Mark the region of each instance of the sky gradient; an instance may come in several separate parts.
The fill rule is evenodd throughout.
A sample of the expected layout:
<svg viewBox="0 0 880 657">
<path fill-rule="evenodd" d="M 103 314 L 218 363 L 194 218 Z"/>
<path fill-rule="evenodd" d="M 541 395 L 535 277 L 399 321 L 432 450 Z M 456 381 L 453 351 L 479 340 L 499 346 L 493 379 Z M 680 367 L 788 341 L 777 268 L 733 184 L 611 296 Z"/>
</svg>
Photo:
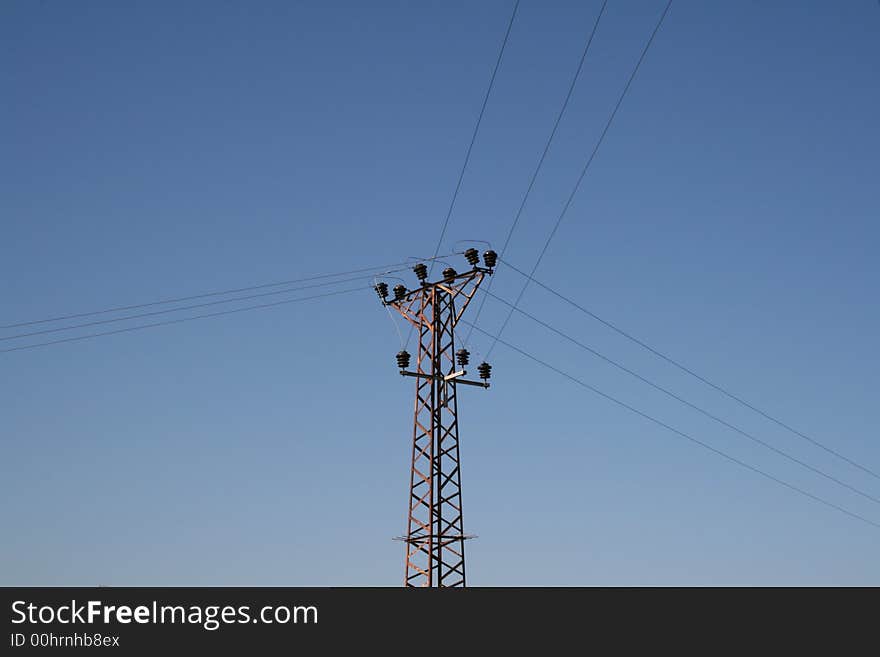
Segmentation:
<svg viewBox="0 0 880 657">
<path fill-rule="evenodd" d="M 509 2 L 8 2 L 0 5 L 0 217 L 1 324 L 397 262 L 433 253 L 513 3 Z M 805 433 L 876 471 L 880 469 L 880 438 L 877 431 L 880 129 L 880 6 L 875 2 L 710 3 L 676 0 L 537 274 L 537 278 Z M 371 291 L 1 355 L 0 585 L 400 585 L 404 548 L 390 539 L 405 532 L 413 386 L 396 372 L 397 333 Z M 880 530 L 833 511 L 741 468 L 615 406 L 500 345 L 492 353 L 493 387 L 461 390 L 460 410 L 465 530 L 480 537 L 466 546 L 469 585 L 880 585 Z M 601 3 L 522 1 L 441 251 L 451 253 L 459 240 L 486 240 L 500 248 L 543 147 Z M 566 113 L 507 253 L 517 267 L 530 270 L 665 3 L 661 0 L 611 0 Z M 504 339 L 742 460 L 880 523 L 880 506 L 751 443 L 515 314 Z M 533 285 L 521 307 L 676 393 L 822 470 L 880 498 L 880 482 L 719 395 Z M 515 298 L 523 278 L 502 266 L 491 289 L 506 300 Z M 489 299 L 479 325 L 497 332 L 507 308 Z M 479 359 L 489 342 L 477 334 L 469 346 Z"/>
</svg>

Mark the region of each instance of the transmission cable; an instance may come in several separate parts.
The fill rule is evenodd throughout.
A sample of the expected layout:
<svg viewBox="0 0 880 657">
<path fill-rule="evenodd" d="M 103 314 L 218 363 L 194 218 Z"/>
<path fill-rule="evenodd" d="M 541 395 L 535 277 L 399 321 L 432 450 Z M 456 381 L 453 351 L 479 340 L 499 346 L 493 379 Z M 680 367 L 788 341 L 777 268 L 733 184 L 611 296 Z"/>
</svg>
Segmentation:
<svg viewBox="0 0 880 657">
<path fill-rule="evenodd" d="M 61 339 L 0 350 L 0 353 L 5 353 L 31 349 L 64 343 L 77 341 L 127 332 L 191 321 L 252 310 L 279 306 L 285 304 L 301 302 L 370 289 L 369 287 L 360 286 L 311 296 L 284 300 L 270 303 L 254 305 L 235 309 L 221 311 L 177 319 L 169 320 L 108 331 Z"/>
<path fill-rule="evenodd" d="M 593 149 L 561 211 L 549 235 L 542 248 L 529 276 L 519 293 L 514 303 L 514 307 L 518 306 L 528 286 L 532 276 L 538 268 L 547 250 L 570 206 L 597 153 L 606 136 L 611 125 L 647 53 L 666 17 L 673 1 L 669 0 L 662 14 L 641 53 L 639 58 L 628 79 Z M 491 355 L 496 343 L 503 333 L 513 314 L 513 310 L 511 308 L 487 352 L 487 357 Z"/>
<path fill-rule="evenodd" d="M 387 273 L 387 271 L 403 271 L 409 263 L 404 261 L 390 264 L 362 268 L 341 272 L 317 275 L 294 279 L 192 295 L 137 304 L 114 307 L 102 310 L 57 316 L 36 320 L 26 321 L 5 325 L 0 325 L 0 330 L 91 316 L 187 301 L 197 299 L 230 294 L 318 280 L 338 277 L 367 272 L 372 273 Z M 438 256 L 436 256 L 425 260 L 432 260 Z M 446 257 L 453 254 L 438 257 Z M 401 269 L 390 269 L 400 267 Z"/>
<path fill-rule="evenodd" d="M 620 370 L 718 423 L 783 457 L 879 505 L 880 499 L 825 472 L 780 449 L 735 425 L 687 400 L 668 389 L 656 383 L 632 370 L 537 317 L 517 307 L 515 311 Z M 512 303 L 487 290 L 482 291 L 500 302 L 512 308 Z"/>
<path fill-rule="evenodd" d="M 532 282 L 563 301 L 604 325 L 625 338 L 732 400 L 817 447 L 879 480 L 880 474 L 869 468 L 855 461 L 766 412 L 720 385 L 699 374 L 693 370 L 593 312 L 570 298 L 562 294 L 513 265 L 506 260 L 502 263 L 521 275 L 529 278 Z"/>
<path fill-rule="evenodd" d="M 495 338 L 497 342 L 586 389 L 643 418 L 738 465 L 802 495 L 853 518 L 880 529 L 880 523 L 876 522 L 805 490 L 735 457 L 632 406 L 606 393 L 601 390 L 510 343 L 505 341 L 478 327 L 474 327 L 477 331 L 488 337 Z M 472 324 L 464 320 L 460 320 L 467 324 Z"/>
<path fill-rule="evenodd" d="M 607 5 L 607 0 L 605 0 L 602 5 L 590 32 L 576 69 L 560 109 L 556 117 L 552 128 L 536 167 L 532 175 L 520 204 L 516 212 L 505 240 L 500 250 L 499 258 L 504 256 L 527 202 L 550 148 L 579 78 L 598 27 Z M 482 297 L 478 305 L 473 321 L 477 323 L 485 303 L 486 297 Z M 465 339 L 465 347 L 469 343 L 474 329 L 470 328 Z M 486 290 L 490 290 L 494 279 L 490 277 Z"/>
<path fill-rule="evenodd" d="M 68 331 L 93 326 L 132 320 L 142 318 L 223 304 L 232 303 L 300 291 L 308 289 L 331 286 L 361 280 L 375 278 L 372 274 L 360 276 L 290 288 L 237 297 L 166 309 L 107 319 L 93 321 L 73 325 L 35 331 L 0 337 L 0 341 L 14 340 L 37 335 Z"/>
<path fill-rule="evenodd" d="M 477 119 L 454 190 L 441 230 L 434 253 L 435 258 L 442 245 L 454 208 L 470 158 L 481 124 L 504 54 L 521 0 L 516 0 L 502 42 Z M 413 329 L 412 325 L 408 328 L 404 349 L 408 346 L 412 336 Z M 433 258 L 429 270 L 429 277 L 433 271 Z"/>
<path fill-rule="evenodd" d="M 449 207 L 440 234 L 434 253 L 434 257 L 439 253 L 462 183 L 487 105 L 506 47 L 517 12 L 521 0 L 516 0 L 506 30 L 482 104 L 465 156 Z M 431 268 L 433 271 L 433 262 Z"/>
</svg>

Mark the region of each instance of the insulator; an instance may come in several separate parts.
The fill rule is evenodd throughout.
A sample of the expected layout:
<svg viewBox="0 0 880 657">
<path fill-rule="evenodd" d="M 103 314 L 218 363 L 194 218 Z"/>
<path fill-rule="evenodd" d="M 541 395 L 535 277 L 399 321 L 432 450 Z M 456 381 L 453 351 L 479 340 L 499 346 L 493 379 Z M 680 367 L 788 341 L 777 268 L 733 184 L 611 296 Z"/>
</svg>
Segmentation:
<svg viewBox="0 0 880 657">
<path fill-rule="evenodd" d="M 497 253 L 492 250 L 486 250 L 483 255 L 483 259 L 486 267 L 490 269 L 494 268 L 497 263 Z"/>
<path fill-rule="evenodd" d="M 467 366 L 469 363 L 469 358 L 470 352 L 466 349 L 462 348 L 456 352 L 456 356 L 457 362 L 459 366 Z"/>
<path fill-rule="evenodd" d="M 444 279 L 447 279 L 454 278 L 457 274 L 456 270 L 450 267 L 443 270 L 442 274 L 443 274 Z"/>
<path fill-rule="evenodd" d="M 419 263 L 412 268 L 417 277 L 419 281 L 423 281 L 427 278 L 428 274 L 428 270 L 425 264 Z"/>
<path fill-rule="evenodd" d="M 394 286 L 393 290 L 395 298 L 395 300 L 399 301 L 403 299 L 407 293 L 407 289 L 404 285 L 401 284 Z"/>
<path fill-rule="evenodd" d="M 487 363 L 483 361 L 477 368 L 480 378 L 484 380 L 488 380 L 491 375 L 491 371 L 492 367 Z"/>
<path fill-rule="evenodd" d="M 471 266 L 476 266 L 479 262 L 479 254 L 476 248 L 469 248 L 463 253 L 466 259 Z"/>
<path fill-rule="evenodd" d="M 403 350 L 396 354 L 396 358 L 399 369 L 405 369 L 409 366 L 410 360 L 410 355 L 407 351 Z"/>
<path fill-rule="evenodd" d="M 388 296 L 388 286 L 386 282 L 380 282 L 375 285 L 375 290 L 380 298 L 384 301 Z"/>
</svg>

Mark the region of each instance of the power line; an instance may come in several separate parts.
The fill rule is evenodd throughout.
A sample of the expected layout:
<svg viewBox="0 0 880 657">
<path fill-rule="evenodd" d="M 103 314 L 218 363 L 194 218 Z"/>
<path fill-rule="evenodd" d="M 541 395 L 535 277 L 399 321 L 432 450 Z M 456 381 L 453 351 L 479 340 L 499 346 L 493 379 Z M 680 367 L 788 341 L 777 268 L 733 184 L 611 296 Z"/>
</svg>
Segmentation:
<svg viewBox="0 0 880 657">
<path fill-rule="evenodd" d="M 543 150 L 511 225 L 503 245 L 498 256 L 503 257 L 517 226 L 538 176 L 568 105 L 584 65 L 587 56 L 607 4 L 607 0 L 604 0 L 590 32 L 577 67 Z M 486 297 L 481 297 L 473 322 L 477 323 L 485 303 Z M 470 328 L 465 339 L 465 344 L 469 343 L 474 329 Z M 494 277 L 488 281 L 486 291 L 491 290 Z"/>
<path fill-rule="evenodd" d="M 389 268 L 402 267 L 392 271 L 403 271 L 410 262 L 406 261 L 328 274 L 324 274 L 250 286 L 211 292 L 124 306 L 119 306 L 102 310 L 57 316 L 36 320 L 26 321 L 0 326 L 0 330 L 86 317 L 123 311 L 181 302 L 197 299 L 249 291 L 343 276 L 366 272 L 377 273 L 388 273 Z M 438 258 L 435 252 L 434 257 L 425 260 L 433 260 Z M 448 254 L 439 258 L 447 257 L 453 254 Z"/>
<path fill-rule="evenodd" d="M 4 341 L 45 334 L 67 331 L 99 325 L 126 321 L 153 316 L 242 301 L 322 287 L 337 285 L 374 277 L 373 273 L 349 278 L 278 290 L 190 305 L 113 318 L 82 323 L 70 326 L 66 326 L 0 337 L 0 341 Z"/>
<path fill-rule="evenodd" d="M 514 307 L 518 306 L 529 284 L 531 277 L 535 273 L 570 206 L 604 139 L 632 83 L 672 4 L 672 0 L 669 0 L 663 12 L 640 55 L 634 68 L 608 119 L 592 152 L 583 168 L 554 225 L 546 241 L 543 246 L 528 278 L 517 296 Z M 513 314 L 512 309 L 506 317 L 498 333 L 487 352 L 487 357 L 491 354 L 498 340 L 503 333 Z"/>
<path fill-rule="evenodd" d="M 495 64 L 482 104 L 456 185 L 442 228 L 434 253 L 436 258 L 442 244 L 461 186 L 469 161 L 471 154 L 486 108 L 503 56 L 519 6 L 521 0 L 516 0 Z M 433 271 L 433 262 L 430 270 Z"/>
<path fill-rule="evenodd" d="M 127 332 L 168 325 L 252 310 L 273 307 L 285 304 L 300 302 L 359 291 L 370 288 L 362 286 L 305 297 L 249 306 L 241 308 L 215 312 L 189 317 L 118 329 L 114 330 L 67 338 L 0 350 L 0 353 L 5 353 L 42 347 L 58 344 L 83 340 Z"/>
<path fill-rule="evenodd" d="M 512 344 L 496 337 L 496 341 L 525 357 L 560 375 L 623 408 L 655 424 L 722 457 L 727 460 L 824 505 L 879 529 L 880 524 L 781 479 L 771 474 L 733 456 L 634 407 L 602 391 L 595 387 Z M 495 336 L 475 326 L 476 330 L 490 338 Z M 468 324 L 467 320 L 461 320 Z"/>
<path fill-rule="evenodd" d="M 434 253 L 435 258 L 441 247 L 447 230 L 462 183 L 487 105 L 492 90 L 494 85 L 518 9 L 521 0 L 516 0 L 510 17 L 492 73 L 465 156 L 441 230 Z M 414 329 L 411 324 L 407 332 L 404 348 L 409 344 Z M 432 258 L 429 275 L 433 272 L 434 263 Z"/>
<path fill-rule="evenodd" d="M 535 316 L 519 308 L 514 308 L 517 312 L 595 356 L 646 384 L 707 417 L 783 457 L 879 505 L 880 499 L 825 472 L 797 458 L 716 415 L 690 402 L 677 394 L 630 369 Z M 513 308 L 513 304 L 489 291 L 483 290 L 486 294 L 506 305 Z"/>
<path fill-rule="evenodd" d="M 503 264 L 523 276 L 528 277 L 530 281 L 634 343 L 732 400 L 747 408 L 830 454 L 880 480 L 880 474 L 869 468 L 855 461 L 764 411 L 720 385 L 715 383 L 655 348 L 581 305 L 572 299 L 558 292 L 505 260 Z"/>
</svg>

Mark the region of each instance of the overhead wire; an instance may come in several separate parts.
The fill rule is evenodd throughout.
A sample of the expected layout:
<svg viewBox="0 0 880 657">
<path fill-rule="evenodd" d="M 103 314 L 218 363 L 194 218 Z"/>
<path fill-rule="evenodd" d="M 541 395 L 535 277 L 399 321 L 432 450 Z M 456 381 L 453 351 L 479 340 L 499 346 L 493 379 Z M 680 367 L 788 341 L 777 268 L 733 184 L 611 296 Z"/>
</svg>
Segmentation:
<svg viewBox="0 0 880 657">
<path fill-rule="evenodd" d="M 545 254 L 583 181 L 617 114 L 648 52 L 667 15 L 673 0 L 668 0 L 663 12 L 656 24 L 639 57 L 597 141 L 562 209 L 532 268 L 531 273 L 519 293 L 514 303 L 514 307 L 518 306 L 529 285 L 530 280 L 540 265 Z M 503 333 L 513 314 L 513 310 L 510 310 L 487 352 L 487 357 L 491 354 L 498 340 Z"/>
<path fill-rule="evenodd" d="M 564 295 L 520 269 L 505 259 L 501 263 L 523 276 L 529 277 L 531 281 L 546 291 L 612 330 L 618 334 L 723 395 L 771 422 L 854 467 L 879 480 L 880 476 L 876 471 L 852 459 L 783 421 L 768 412 L 763 410 L 719 384 L 698 373 L 670 356 L 664 353 L 568 297 Z"/>
<path fill-rule="evenodd" d="M 188 317 L 123 328 L 79 336 L 3 349 L 0 349 L 0 353 L 5 353 L 31 349 L 64 343 L 72 342 L 157 327 L 248 311 L 278 306 L 286 304 L 301 302 L 371 289 L 366 286 L 359 286 L 311 296 L 285 300 L 204 314 Z"/>
<path fill-rule="evenodd" d="M 741 467 L 760 475 L 765 478 L 837 511 L 874 527 L 880 529 L 880 524 L 868 518 L 795 485 L 749 463 L 731 455 L 689 434 L 674 427 L 651 415 L 593 386 L 563 370 L 498 337 L 497 342 L 544 367 L 553 371 L 574 383 L 631 412 L 687 440 L 704 448 Z M 488 337 L 494 337 L 491 333 L 475 326 L 477 331 Z M 467 324 L 471 324 L 465 320 L 460 320 Z"/>
<path fill-rule="evenodd" d="M 537 317 L 520 308 L 515 308 L 516 312 L 522 315 L 591 354 L 695 411 L 792 462 L 841 486 L 879 505 L 880 499 L 800 459 L 691 402 L 668 389 L 641 375 L 633 370 Z M 509 307 L 513 307 L 512 303 L 486 289 L 481 291 Z"/>
<path fill-rule="evenodd" d="M 434 255 L 436 257 L 442 245 L 461 187 L 463 180 L 485 112 L 503 57 L 521 0 L 515 0 L 513 8 L 492 72 L 471 137 L 449 206 L 441 228 L 440 234 L 435 248 Z M 404 349 L 408 346 L 412 336 L 413 329 L 411 325 L 407 332 Z M 433 260 L 429 269 L 429 277 L 433 270 Z"/>
<path fill-rule="evenodd" d="M 463 180 L 479 130 L 503 57 L 521 0 L 515 0 L 514 5 L 489 82 L 471 137 L 450 203 L 442 226 L 440 235 L 434 253 L 434 257 L 439 253 Z"/>
<path fill-rule="evenodd" d="M 55 316 L 36 320 L 24 321 L 0 326 L 0 330 L 8 329 L 111 313 L 182 302 L 215 296 L 219 296 L 280 286 L 338 277 L 367 272 L 372 274 L 381 273 L 386 273 L 393 268 L 401 267 L 392 271 L 403 271 L 410 262 L 407 261 L 361 268 L 340 272 L 305 277 L 249 286 L 178 297 L 143 303 L 120 306 L 94 311 Z M 424 261 L 432 260 L 437 257 L 443 258 L 453 254 L 448 254 L 441 256 L 434 255 Z"/>
<path fill-rule="evenodd" d="M 551 146 L 579 79 L 599 25 L 607 5 L 607 0 L 604 0 L 602 4 L 590 31 L 579 61 L 549 135 L 537 164 L 533 172 L 515 215 L 505 240 L 499 252 L 499 257 L 504 256 L 514 233 Z M 473 322 L 477 324 L 487 297 L 483 296 L 480 301 L 475 312 Z M 465 339 L 465 344 L 469 343 L 474 329 L 470 328 Z M 486 289 L 490 290 L 494 279 L 490 278 Z"/>
<path fill-rule="evenodd" d="M 302 286 L 225 299 L 159 310 L 113 318 L 81 323 L 70 326 L 65 326 L 22 333 L 14 335 L 0 337 L 0 342 L 45 334 L 68 331 L 93 326 L 128 321 L 141 318 L 190 310 L 205 307 L 251 300 L 257 298 L 291 293 L 304 290 L 337 285 L 366 279 L 375 278 L 375 275 L 363 275 L 338 280 L 321 282 Z"/>
</svg>

